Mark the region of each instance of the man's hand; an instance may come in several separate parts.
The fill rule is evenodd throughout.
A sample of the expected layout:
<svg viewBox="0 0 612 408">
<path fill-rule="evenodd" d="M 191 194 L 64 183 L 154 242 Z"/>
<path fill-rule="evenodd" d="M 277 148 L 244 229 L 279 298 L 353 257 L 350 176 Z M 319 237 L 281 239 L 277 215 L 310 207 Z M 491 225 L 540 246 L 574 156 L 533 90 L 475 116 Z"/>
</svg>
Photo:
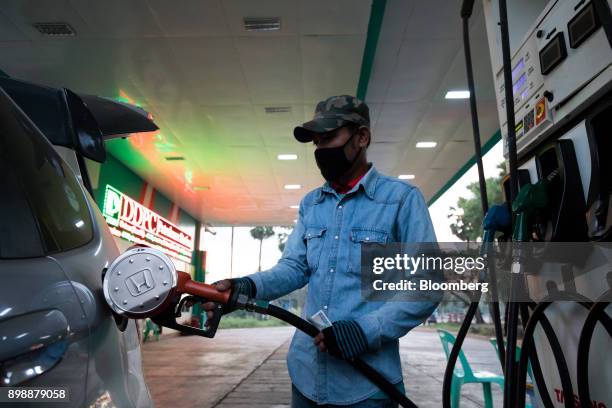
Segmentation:
<svg viewBox="0 0 612 408">
<path fill-rule="evenodd" d="M 212 284 L 220 291 L 223 292 L 231 289 L 233 283 L 228 279 L 223 279 L 225 280 L 218 281 Z M 207 311 L 207 318 L 211 320 L 214 316 L 214 309 L 216 308 L 216 304 L 213 302 L 207 302 L 203 304 L 203 308 Z"/>
<path fill-rule="evenodd" d="M 317 346 L 321 352 L 325 352 L 327 349 L 325 345 L 325 337 L 323 332 L 319 332 L 315 338 L 314 337 L 314 342 L 315 346 Z"/>
<path fill-rule="evenodd" d="M 328 327 L 318 334 L 314 339 L 314 344 L 318 347 L 321 352 L 328 352 L 336 357 L 348 360 L 353 359 L 367 350 L 367 340 L 363 331 L 359 325 L 354 320 L 341 320 L 333 323 L 332 326 Z"/>
</svg>

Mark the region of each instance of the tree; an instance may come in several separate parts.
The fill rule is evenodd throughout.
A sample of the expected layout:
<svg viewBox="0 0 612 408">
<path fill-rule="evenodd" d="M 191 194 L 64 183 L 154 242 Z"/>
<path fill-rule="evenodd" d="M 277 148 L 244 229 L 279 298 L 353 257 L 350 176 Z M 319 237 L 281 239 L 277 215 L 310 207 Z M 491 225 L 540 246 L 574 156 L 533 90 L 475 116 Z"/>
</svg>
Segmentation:
<svg viewBox="0 0 612 408">
<path fill-rule="evenodd" d="M 273 227 L 269 226 L 258 226 L 250 229 L 251 236 L 255 239 L 260 241 L 259 248 L 259 262 L 258 271 L 261 271 L 261 262 L 262 248 L 263 240 L 268 238 L 274 235 Z"/>
<path fill-rule="evenodd" d="M 463 241 L 475 241 L 482 236 L 482 223 L 483 219 L 482 208 L 480 198 L 479 182 L 475 182 L 468 185 L 467 188 L 471 193 L 472 197 L 460 197 L 457 203 L 457 207 L 450 207 L 449 210 L 448 218 L 454 220 L 450 227 L 453 234 Z M 501 182 L 506 173 L 504 164 L 500 163 L 497 167 L 500 171 L 497 177 L 486 179 L 487 195 L 489 204 L 497 204 L 503 202 L 503 196 L 501 188 Z"/>
</svg>

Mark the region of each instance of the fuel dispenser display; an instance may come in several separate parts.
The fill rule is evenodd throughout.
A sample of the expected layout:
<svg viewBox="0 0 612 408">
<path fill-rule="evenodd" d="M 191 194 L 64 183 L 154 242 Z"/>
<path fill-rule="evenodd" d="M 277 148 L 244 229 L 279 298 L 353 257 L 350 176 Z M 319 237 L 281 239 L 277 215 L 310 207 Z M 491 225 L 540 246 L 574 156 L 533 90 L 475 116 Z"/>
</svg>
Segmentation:
<svg viewBox="0 0 612 408">
<path fill-rule="evenodd" d="M 514 23 L 510 30 L 510 35 L 519 46 L 512 50 L 511 69 L 513 104 L 516 120 L 517 154 L 521 157 L 541 141 L 555 132 L 554 125 L 559 124 L 592 105 L 593 100 L 609 90 L 612 77 L 612 53 L 606 52 L 610 47 L 602 22 L 596 10 L 596 3 L 606 3 L 601 6 L 609 7 L 610 2 L 598 0 L 586 2 L 560 1 L 520 1 L 511 1 L 507 12 L 517 20 L 532 21 L 531 26 L 522 33 L 513 31 Z M 504 153 L 508 157 L 505 89 L 499 39 L 497 1 L 483 1 L 493 67 L 498 111 L 502 133 L 505 142 Z"/>
</svg>

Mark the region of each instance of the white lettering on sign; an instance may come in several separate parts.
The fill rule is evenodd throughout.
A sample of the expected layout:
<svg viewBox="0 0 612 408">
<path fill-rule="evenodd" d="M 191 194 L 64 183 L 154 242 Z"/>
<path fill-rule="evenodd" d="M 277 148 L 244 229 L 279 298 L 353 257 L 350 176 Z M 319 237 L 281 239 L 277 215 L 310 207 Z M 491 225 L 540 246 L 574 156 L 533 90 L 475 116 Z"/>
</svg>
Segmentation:
<svg viewBox="0 0 612 408">
<path fill-rule="evenodd" d="M 168 220 L 139 203 L 111 186 L 106 185 L 103 207 L 103 214 L 111 229 L 112 234 L 134 243 L 145 244 L 160 250 L 170 256 L 185 262 L 191 262 L 191 253 L 193 246 L 193 239 L 191 235 L 183 231 Z"/>
</svg>

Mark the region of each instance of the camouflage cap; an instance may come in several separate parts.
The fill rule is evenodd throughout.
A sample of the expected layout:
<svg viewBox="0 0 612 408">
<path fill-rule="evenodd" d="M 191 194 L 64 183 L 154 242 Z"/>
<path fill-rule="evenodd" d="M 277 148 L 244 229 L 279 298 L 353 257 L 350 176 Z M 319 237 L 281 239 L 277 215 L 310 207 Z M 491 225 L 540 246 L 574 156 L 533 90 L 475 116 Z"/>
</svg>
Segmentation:
<svg viewBox="0 0 612 408">
<path fill-rule="evenodd" d="M 364 126 L 370 126 L 369 109 L 367 105 L 362 101 L 352 96 L 347 95 L 331 96 L 325 100 L 318 103 L 316 107 L 313 120 L 309 121 L 294 129 L 294 136 L 300 142 L 305 143 L 313 141 L 313 133 L 324 133 L 332 131 L 345 125 L 350 122 Z"/>
</svg>

